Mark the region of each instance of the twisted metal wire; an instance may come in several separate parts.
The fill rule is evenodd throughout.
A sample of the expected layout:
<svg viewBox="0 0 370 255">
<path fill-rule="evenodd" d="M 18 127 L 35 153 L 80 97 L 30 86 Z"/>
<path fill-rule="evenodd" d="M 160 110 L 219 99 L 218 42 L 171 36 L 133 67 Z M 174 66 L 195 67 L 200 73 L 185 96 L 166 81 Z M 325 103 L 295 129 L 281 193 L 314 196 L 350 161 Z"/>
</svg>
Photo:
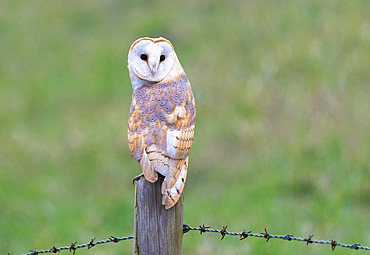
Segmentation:
<svg viewBox="0 0 370 255">
<path fill-rule="evenodd" d="M 22 254 L 23 255 L 35 255 L 43 253 L 56 253 L 61 251 L 62 250 L 66 250 L 73 251 L 73 254 L 75 254 L 75 250 L 78 249 L 86 247 L 89 249 L 95 246 L 96 245 L 108 243 L 114 242 L 112 243 L 117 243 L 121 241 L 132 239 L 135 237 L 131 236 L 125 237 L 120 238 L 112 236 L 108 239 L 95 242 L 95 238 L 91 239 L 92 240 L 88 243 L 79 245 L 76 245 L 77 242 L 73 243 L 69 246 L 60 247 L 58 248 L 54 246 L 51 249 L 47 250 L 37 250 L 35 249 L 30 251 L 30 253 Z"/>
<path fill-rule="evenodd" d="M 252 237 L 265 238 L 268 242 L 271 238 L 275 238 L 290 241 L 294 240 L 295 241 L 301 241 L 306 242 L 307 245 L 312 243 L 321 244 L 326 244 L 330 245 L 333 251 L 337 246 L 357 250 L 361 249 L 364 250 L 370 250 L 370 247 L 363 246 L 358 243 L 352 244 L 354 245 L 340 243 L 334 240 L 327 241 L 321 240 L 312 240 L 313 235 L 311 235 L 307 238 L 295 237 L 291 234 L 285 235 L 277 235 L 269 234 L 265 227 L 265 232 L 260 234 L 256 234 L 251 232 L 252 231 L 246 232 L 245 230 L 242 232 L 230 232 L 226 230 L 228 226 L 224 226 L 222 230 L 216 229 L 210 229 L 210 227 L 205 227 L 204 225 L 197 227 L 191 227 L 185 223 L 183 226 L 183 233 L 186 233 L 190 231 L 200 231 L 200 234 L 207 232 L 221 233 L 221 240 L 224 239 L 225 235 L 238 236 L 240 237 L 240 240 L 246 239 L 247 237 L 252 236 Z"/>
<path fill-rule="evenodd" d="M 223 240 L 226 235 L 235 236 L 239 236 L 241 241 L 242 240 L 248 237 L 253 237 L 264 238 L 268 241 L 273 238 L 285 240 L 290 241 L 299 241 L 306 242 L 307 245 L 312 243 L 319 244 L 325 244 L 330 245 L 333 251 L 337 246 L 357 250 L 369 250 L 370 252 L 370 247 L 360 245 L 359 243 L 351 244 L 345 244 L 338 242 L 334 240 L 327 241 L 323 240 L 316 240 L 312 239 L 313 235 L 311 235 L 307 238 L 296 237 L 291 234 L 285 235 L 274 235 L 267 232 L 266 227 L 264 232 L 259 234 L 253 233 L 250 231 L 246 232 L 245 230 L 242 232 L 230 232 L 226 230 L 228 226 L 224 226 L 221 230 L 217 229 L 212 229 L 204 225 L 197 227 L 192 227 L 187 224 L 183 224 L 183 233 L 186 233 L 190 231 L 200 231 L 200 235 L 206 232 L 218 233 L 221 234 L 221 240 Z M 73 243 L 69 246 L 64 246 L 58 248 L 54 246 L 50 249 L 46 250 L 32 250 L 28 253 L 22 254 L 23 255 L 35 255 L 45 253 L 56 253 L 65 250 L 73 251 L 73 255 L 74 255 L 76 250 L 82 248 L 86 247 L 89 249 L 96 245 L 110 243 L 117 243 L 125 240 L 134 239 L 134 236 L 129 236 L 120 238 L 112 236 L 108 239 L 95 242 L 95 237 L 88 243 L 77 245 L 76 246 L 77 242 Z M 9 252 L 8 255 L 12 255 Z"/>
</svg>

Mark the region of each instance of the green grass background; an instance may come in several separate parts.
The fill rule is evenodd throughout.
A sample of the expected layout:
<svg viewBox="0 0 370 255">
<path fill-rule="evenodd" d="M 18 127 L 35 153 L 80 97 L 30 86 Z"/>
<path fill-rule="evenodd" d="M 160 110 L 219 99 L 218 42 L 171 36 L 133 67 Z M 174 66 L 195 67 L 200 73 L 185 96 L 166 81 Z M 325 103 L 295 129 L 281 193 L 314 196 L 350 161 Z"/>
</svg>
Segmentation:
<svg viewBox="0 0 370 255">
<path fill-rule="evenodd" d="M 265 227 L 273 234 L 292 234 L 303 237 L 313 234 L 316 239 L 333 239 L 344 243 L 370 245 L 370 4 L 368 0 L 344 1 L 217 1 L 213 0 L 199 1 L 71 1 L 18 1 L 6 0 L 0 3 L 0 253 L 24 253 L 32 249 L 49 249 L 53 246 L 64 246 L 76 241 L 81 244 L 95 237 L 100 240 L 111 236 L 127 236 L 133 233 L 134 188 L 131 179 L 140 172 L 139 165 L 131 159 L 127 144 L 127 120 L 132 91 L 126 64 L 128 49 L 133 41 L 142 36 L 162 36 L 171 40 L 192 85 L 197 105 L 197 118 L 195 138 L 190 156 L 188 177 L 184 192 L 185 198 L 184 222 L 194 226 L 201 224 L 217 228 L 227 225 L 229 231 L 251 230 L 259 234 Z M 329 246 L 279 241 L 247 238 L 244 242 L 230 236 L 221 241 L 219 235 L 190 232 L 184 236 L 183 254 L 332 254 Z M 132 240 L 119 243 L 80 250 L 76 254 L 132 254 Z M 334 254 L 362 254 L 366 252 L 337 248 Z"/>
</svg>

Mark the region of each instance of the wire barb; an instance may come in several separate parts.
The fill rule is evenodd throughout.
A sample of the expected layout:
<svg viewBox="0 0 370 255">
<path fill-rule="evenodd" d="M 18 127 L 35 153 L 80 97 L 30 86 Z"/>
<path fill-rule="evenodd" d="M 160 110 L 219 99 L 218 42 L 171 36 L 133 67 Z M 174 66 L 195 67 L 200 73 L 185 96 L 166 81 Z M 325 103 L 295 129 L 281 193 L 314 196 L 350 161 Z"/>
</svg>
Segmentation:
<svg viewBox="0 0 370 255">
<path fill-rule="evenodd" d="M 356 243 L 354 244 L 349 248 L 353 249 L 358 250 L 360 245 L 360 243 Z"/>
<path fill-rule="evenodd" d="M 308 244 L 313 242 L 312 239 L 313 235 L 309 235 L 309 238 L 304 240 L 308 243 L 305 244 L 308 245 Z"/>
<path fill-rule="evenodd" d="M 332 239 L 331 244 L 332 251 L 334 251 L 335 247 L 337 246 L 337 242 L 333 240 Z"/>
<path fill-rule="evenodd" d="M 36 250 L 36 249 L 32 250 L 29 251 L 31 251 L 30 255 L 37 255 L 38 253 Z"/>
<path fill-rule="evenodd" d="M 73 255 L 75 255 L 76 246 L 75 245 L 77 244 L 77 240 L 75 243 L 71 243 L 71 246 L 69 247 L 70 253 L 73 249 Z"/>
<path fill-rule="evenodd" d="M 94 242 L 96 238 L 96 237 L 92 239 L 91 240 L 88 244 L 88 249 L 90 249 L 95 246 Z"/>
<path fill-rule="evenodd" d="M 241 233 L 240 238 L 240 240 L 246 239 L 252 231 L 246 232 L 245 230 Z"/>
<path fill-rule="evenodd" d="M 260 233 L 264 235 L 263 237 L 267 239 L 266 242 L 268 242 L 270 238 L 271 238 L 266 229 L 265 227 L 265 232 L 264 233 Z"/>
<path fill-rule="evenodd" d="M 199 228 L 200 232 L 200 234 L 205 233 L 208 228 L 211 228 L 208 226 L 209 227 L 205 227 L 204 223 L 203 226 L 199 226 L 200 230 Z"/>
<path fill-rule="evenodd" d="M 51 252 L 55 253 L 60 252 L 59 249 L 54 246 L 52 246 L 54 247 L 50 249 L 50 253 Z"/>
<path fill-rule="evenodd" d="M 116 237 L 112 236 L 108 239 L 115 243 L 118 243 L 119 241 L 120 240 Z"/>
<path fill-rule="evenodd" d="M 227 232 L 226 230 L 228 226 L 223 226 L 223 228 L 220 232 L 221 236 L 222 236 L 221 240 L 223 240 Z"/>
<path fill-rule="evenodd" d="M 289 234 L 285 236 L 282 238 L 285 240 L 291 241 L 293 236 L 292 234 Z"/>
</svg>

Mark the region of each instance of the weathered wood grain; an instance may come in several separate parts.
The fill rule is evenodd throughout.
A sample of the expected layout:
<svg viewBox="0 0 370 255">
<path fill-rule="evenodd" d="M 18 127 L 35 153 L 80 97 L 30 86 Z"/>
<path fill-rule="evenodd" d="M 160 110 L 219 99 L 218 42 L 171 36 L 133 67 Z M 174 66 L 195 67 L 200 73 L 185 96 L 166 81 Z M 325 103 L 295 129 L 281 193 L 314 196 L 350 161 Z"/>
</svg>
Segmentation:
<svg viewBox="0 0 370 255">
<path fill-rule="evenodd" d="M 162 180 L 160 177 L 157 182 L 153 183 L 148 182 L 145 178 L 140 178 L 135 185 L 135 194 L 134 237 L 134 254 L 137 255 L 158 254 L 162 255 L 176 255 L 181 254 L 182 243 L 183 213 L 183 195 L 173 208 L 167 209 L 161 204 L 162 197 L 161 190 Z"/>
</svg>

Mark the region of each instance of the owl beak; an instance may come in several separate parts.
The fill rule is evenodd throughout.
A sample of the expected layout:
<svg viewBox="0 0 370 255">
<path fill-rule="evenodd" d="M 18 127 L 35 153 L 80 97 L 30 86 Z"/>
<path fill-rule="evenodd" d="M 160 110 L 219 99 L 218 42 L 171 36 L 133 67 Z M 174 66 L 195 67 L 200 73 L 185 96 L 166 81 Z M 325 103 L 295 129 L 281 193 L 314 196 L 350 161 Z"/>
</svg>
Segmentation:
<svg viewBox="0 0 370 255">
<path fill-rule="evenodd" d="M 155 75 L 157 71 L 155 67 L 154 69 L 150 69 L 152 76 L 156 76 Z"/>
<path fill-rule="evenodd" d="M 149 61 L 149 68 L 152 75 L 153 76 L 157 73 L 158 65 L 159 64 L 154 61 Z"/>
<path fill-rule="evenodd" d="M 155 65 L 153 65 L 149 67 L 150 71 L 153 76 L 156 74 L 157 70 L 157 66 Z"/>
</svg>

